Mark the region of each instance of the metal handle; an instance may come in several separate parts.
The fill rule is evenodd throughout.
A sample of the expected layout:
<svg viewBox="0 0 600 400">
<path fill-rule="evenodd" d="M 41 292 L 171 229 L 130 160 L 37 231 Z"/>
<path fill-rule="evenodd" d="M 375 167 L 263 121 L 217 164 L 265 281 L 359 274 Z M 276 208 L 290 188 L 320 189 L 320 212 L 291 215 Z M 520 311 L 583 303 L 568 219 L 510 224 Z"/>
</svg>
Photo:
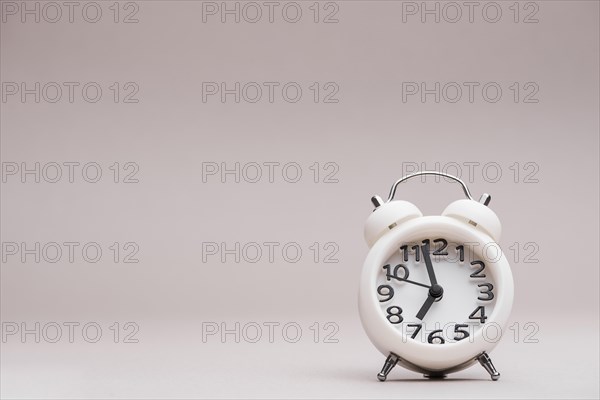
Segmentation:
<svg viewBox="0 0 600 400">
<path fill-rule="evenodd" d="M 470 193 L 469 189 L 462 180 L 452 175 L 446 173 L 435 171 L 420 171 L 405 176 L 396 181 L 391 188 L 390 193 L 386 202 L 390 202 L 394 198 L 397 187 L 400 183 L 417 176 L 430 175 L 434 175 L 449 178 L 457 182 L 461 185 L 464 192 L 467 198 L 471 200 L 474 200 Z"/>
<path fill-rule="evenodd" d="M 385 203 L 392 201 L 395 195 L 397 187 L 400 183 L 417 176 L 430 175 L 440 176 L 448 178 L 458 182 L 461 186 L 466 197 L 471 200 L 474 200 L 468 188 L 464 182 L 460 179 L 452 175 L 446 173 L 435 171 L 421 171 L 411 174 L 407 175 L 401 178 L 393 184 L 388 198 Z M 491 199 L 491 195 L 485 193 L 480 196 L 479 202 L 486 206 L 490 203 Z M 374 196 L 370 199 L 376 209 L 384 203 L 380 196 Z"/>
</svg>

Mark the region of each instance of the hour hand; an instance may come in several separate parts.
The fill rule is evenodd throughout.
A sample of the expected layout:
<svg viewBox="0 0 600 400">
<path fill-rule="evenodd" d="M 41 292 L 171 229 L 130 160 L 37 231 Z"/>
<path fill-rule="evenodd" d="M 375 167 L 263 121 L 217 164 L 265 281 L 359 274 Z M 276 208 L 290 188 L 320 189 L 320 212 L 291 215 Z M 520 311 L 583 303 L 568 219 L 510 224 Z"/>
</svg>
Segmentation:
<svg viewBox="0 0 600 400">
<path fill-rule="evenodd" d="M 421 308 L 418 312 L 416 316 L 419 320 L 423 320 L 423 319 L 428 311 L 435 301 L 434 297 L 429 295 Z"/>
<path fill-rule="evenodd" d="M 429 290 L 428 296 L 425 302 L 417 314 L 416 317 L 422 321 L 426 314 L 435 301 L 443 296 L 443 289 L 440 285 L 434 284 Z"/>
</svg>

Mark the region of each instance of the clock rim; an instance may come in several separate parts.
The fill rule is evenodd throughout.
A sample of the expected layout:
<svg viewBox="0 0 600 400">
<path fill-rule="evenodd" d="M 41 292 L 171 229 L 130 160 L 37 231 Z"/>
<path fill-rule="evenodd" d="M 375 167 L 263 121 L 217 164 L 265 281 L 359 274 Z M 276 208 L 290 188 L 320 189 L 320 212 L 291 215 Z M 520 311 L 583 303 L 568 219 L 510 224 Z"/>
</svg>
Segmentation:
<svg viewBox="0 0 600 400">
<path fill-rule="evenodd" d="M 486 261 L 486 271 L 492 275 L 495 283 L 495 303 L 493 312 L 488 316 L 485 324 L 496 323 L 504 332 L 512 307 L 514 292 L 514 285 L 510 266 L 500 247 L 490 236 L 474 227 L 454 218 L 445 216 L 421 216 L 405 222 L 393 228 L 376 242 L 369 252 L 363 266 L 359 290 L 359 313 L 363 327 L 371 341 L 380 352 L 386 356 L 393 353 L 416 367 L 432 371 L 444 371 L 462 365 L 466 368 L 472 360 L 483 352 L 490 352 L 501 339 L 494 342 L 488 341 L 483 337 L 483 329 L 479 329 L 471 339 L 437 346 L 404 338 L 399 330 L 392 326 L 381 312 L 380 303 L 373 289 L 376 285 L 377 276 L 381 265 L 386 262 L 402 242 L 406 242 L 418 237 L 439 236 L 447 236 L 465 243 L 475 242 L 480 244 L 493 243 L 499 251 L 500 257 L 495 261 Z"/>
</svg>

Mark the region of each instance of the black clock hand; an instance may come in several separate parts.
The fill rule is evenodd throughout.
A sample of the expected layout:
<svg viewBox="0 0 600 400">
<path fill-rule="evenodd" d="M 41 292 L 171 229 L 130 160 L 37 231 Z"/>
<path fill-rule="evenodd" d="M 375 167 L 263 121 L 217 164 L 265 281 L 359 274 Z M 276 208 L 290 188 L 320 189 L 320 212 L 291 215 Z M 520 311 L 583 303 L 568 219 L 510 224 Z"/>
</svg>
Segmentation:
<svg viewBox="0 0 600 400">
<path fill-rule="evenodd" d="M 435 301 L 443 296 L 443 289 L 440 285 L 434 284 L 429 290 L 428 296 L 425 302 L 417 314 L 416 317 L 422 321 L 426 314 Z"/>
<path fill-rule="evenodd" d="M 437 285 L 437 282 L 430 256 L 430 249 L 429 240 L 425 240 L 422 245 L 421 248 L 424 260 L 425 260 L 426 266 L 430 281 L 432 286 Z"/>
<path fill-rule="evenodd" d="M 418 312 L 416 316 L 419 320 L 423 320 L 423 319 L 428 311 L 435 301 L 435 298 L 431 296 L 428 296 L 425 302 L 421 308 Z"/>
<path fill-rule="evenodd" d="M 427 288 L 431 288 L 431 286 L 427 285 L 421 283 L 406 279 L 398 277 L 399 276 L 389 275 L 387 277 L 389 281 L 390 278 L 409 283 Z"/>
</svg>

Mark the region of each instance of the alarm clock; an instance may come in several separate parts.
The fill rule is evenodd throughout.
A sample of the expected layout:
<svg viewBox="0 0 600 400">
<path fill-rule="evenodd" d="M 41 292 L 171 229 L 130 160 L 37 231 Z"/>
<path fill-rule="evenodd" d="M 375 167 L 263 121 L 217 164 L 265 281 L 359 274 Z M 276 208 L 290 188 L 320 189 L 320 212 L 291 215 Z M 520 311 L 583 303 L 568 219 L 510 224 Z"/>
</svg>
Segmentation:
<svg viewBox="0 0 600 400">
<path fill-rule="evenodd" d="M 500 219 L 488 206 L 492 196 L 484 193 L 479 200 L 474 200 L 467 186 L 457 177 L 439 171 L 421 171 L 403 177 L 394 183 L 385 202 L 378 196 L 373 196 L 371 200 L 375 208 L 366 221 L 364 235 L 370 249 L 363 266 L 359 290 L 359 311 L 362 324 L 371 342 L 386 358 L 383 367 L 376 377 L 383 382 L 396 364 L 431 378 L 444 378 L 449 373 L 459 371 L 479 362 L 495 381 L 500 377 L 488 354 L 496 345 L 508 319 L 513 304 L 514 288 L 510 266 L 498 243 L 501 233 Z M 448 205 L 441 215 L 426 216 L 412 203 L 394 198 L 398 185 L 411 178 L 425 175 L 434 175 L 444 177 L 461 185 L 466 198 L 457 200 Z"/>
</svg>

